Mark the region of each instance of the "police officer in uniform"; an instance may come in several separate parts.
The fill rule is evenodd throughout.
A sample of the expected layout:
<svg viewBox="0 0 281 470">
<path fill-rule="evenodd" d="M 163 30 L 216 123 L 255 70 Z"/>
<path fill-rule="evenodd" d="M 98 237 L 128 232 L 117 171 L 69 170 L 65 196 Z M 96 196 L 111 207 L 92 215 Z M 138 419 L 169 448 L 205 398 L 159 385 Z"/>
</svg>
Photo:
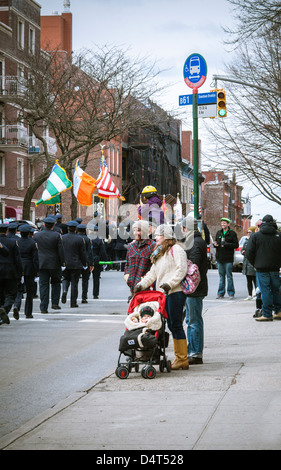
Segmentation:
<svg viewBox="0 0 281 470">
<path fill-rule="evenodd" d="M 77 303 L 78 291 L 78 284 L 81 270 L 87 267 L 87 257 L 84 239 L 77 234 L 76 229 L 78 223 L 75 221 L 67 221 L 68 233 L 62 236 L 65 255 L 65 260 L 66 268 L 63 272 L 63 286 L 62 303 L 66 303 L 67 292 L 70 284 L 71 286 L 71 293 L 70 306 L 71 308 L 78 307 Z"/>
<path fill-rule="evenodd" d="M 18 283 L 23 275 L 23 268 L 21 259 L 17 240 L 7 237 L 7 224 L 0 224 L 0 244 L 8 249 L 8 256 L 1 256 L 0 259 L 0 324 L 6 323 L 9 324 L 10 322 L 8 314 L 13 304 L 17 294 Z"/>
<path fill-rule="evenodd" d="M 7 236 L 8 238 L 12 238 L 18 240 L 20 237 L 17 235 L 16 234 L 18 227 L 18 223 L 16 222 L 10 222 L 8 225 L 8 231 Z"/>
<path fill-rule="evenodd" d="M 21 235 L 21 238 L 19 238 L 18 242 L 20 254 L 22 260 L 24 276 L 24 282 L 26 294 L 25 309 L 25 314 L 26 318 L 33 318 L 32 312 L 33 310 L 34 286 L 34 279 L 38 274 L 39 270 L 38 249 L 36 242 L 29 236 L 31 225 L 25 224 L 19 227 L 19 231 Z"/>
<path fill-rule="evenodd" d="M 64 234 L 68 233 L 68 230 L 66 224 L 62 223 L 62 215 L 60 214 L 56 214 L 56 222 L 55 227 L 59 228 L 60 229 L 62 234 Z"/>
<path fill-rule="evenodd" d="M 87 303 L 88 287 L 90 274 L 93 270 L 94 266 L 93 257 L 92 247 L 91 242 L 89 238 L 86 233 L 86 225 L 81 223 L 77 225 L 77 234 L 83 238 L 85 242 L 85 246 L 87 257 L 87 269 L 82 269 L 81 273 L 82 277 L 82 303 Z"/>
<path fill-rule="evenodd" d="M 53 309 L 61 309 L 59 302 L 61 290 L 61 267 L 65 266 L 65 262 L 62 238 L 61 234 L 53 230 L 55 222 L 52 217 L 47 217 L 43 220 L 44 226 L 41 231 L 34 234 L 34 240 L 37 244 L 38 248 L 39 262 L 39 278 L 40 300 L 40 307 L 41 313 L 48 313 L 50 282 L 52 286 L 51 296 Z"/>
</svg>

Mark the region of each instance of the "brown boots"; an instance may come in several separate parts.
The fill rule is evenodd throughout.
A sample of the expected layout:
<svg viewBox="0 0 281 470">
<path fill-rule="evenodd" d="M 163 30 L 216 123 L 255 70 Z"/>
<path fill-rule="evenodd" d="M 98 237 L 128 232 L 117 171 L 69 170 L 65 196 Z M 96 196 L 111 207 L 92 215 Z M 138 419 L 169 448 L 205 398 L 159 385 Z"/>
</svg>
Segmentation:
<svg viewBox="0 0 281 470">
<path fill-rule="evenodd" d="M 173 362 L 172 361 L 171 369 L 173 370 L 177 370 L 182 369 L 186 370 L 189 368 L 189 364 L 187 356 L 187 340 L 185 339 L 181 339 L 179 340 L 173 339 L 174 345 L 175 358 Z"/>
</svg>

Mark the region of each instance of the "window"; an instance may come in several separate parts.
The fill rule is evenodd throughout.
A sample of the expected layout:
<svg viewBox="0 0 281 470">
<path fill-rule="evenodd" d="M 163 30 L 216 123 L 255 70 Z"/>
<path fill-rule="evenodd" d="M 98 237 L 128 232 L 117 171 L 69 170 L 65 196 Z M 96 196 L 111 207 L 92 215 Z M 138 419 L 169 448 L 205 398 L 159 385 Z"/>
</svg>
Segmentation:
<svg viewBox="0 0 281 470">
<path fill-rule="evenodd" d="M 35 32 L 31 27 L 29 30 L 29 39 L 28 50 L 30 55 L 34 55 L 35 51 Z"/>
<path fill-rule="evenodd" d="M 17 29 L 18 35 L 17 39 L 18 43 L 18 48 L 23 49 L 24 49 L 24 24 L 22 20 L 18 20 L 18 31 Z"/>
<path fill-rule="evenodd" d="M 4 186 L 5 184 L 5 162 L 4 155 L 2 154 L 0 154 L 0 186 Z"/>
<path fill-rule="evenodd" d="M 32 162 L 29 162 L 28 170 L 29 172 L 28 178 L 29 180 L 29 185 L 33 182 L 35 178 L 34 165 Z"/>
<path fill-rule="evenodd" d="M 17 188 L 20 189 L 24 189 L 24 161 L 22 158 L 18 158 L 17 161 Z"/>
</svg>

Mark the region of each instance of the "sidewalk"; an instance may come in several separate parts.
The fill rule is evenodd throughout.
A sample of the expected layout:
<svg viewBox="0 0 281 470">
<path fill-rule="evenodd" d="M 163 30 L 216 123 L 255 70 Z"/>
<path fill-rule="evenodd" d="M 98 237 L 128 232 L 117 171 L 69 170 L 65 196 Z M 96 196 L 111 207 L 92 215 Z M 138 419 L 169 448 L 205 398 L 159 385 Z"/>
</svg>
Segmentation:
<svg viewBox="0 0 281 470">
<path fill-rule="evenodd" d="M 255 303 L 247 301 L 221 301 L 218 307 L 211 307 L 204 313 L 205 337 L 204 364 L 192 366 L 186 371 L 158 372 L 154 379 L 143 379 L 140 373 L 132 372 L 127 379 L 121 380 L 114 373 L 118 357 L 118 350 L 111 374 L 87 392 L 79 392 L 0 440 L 0 449 L 9 450 L 98 450 L 103 452 L 107 450 L 162 450 L 167 452 L 174 450 L 281 450 L 281 321 L 258 323 L 253 318 Z M 171 335 L 167 354 L 173 360 Z"/>
</svg>

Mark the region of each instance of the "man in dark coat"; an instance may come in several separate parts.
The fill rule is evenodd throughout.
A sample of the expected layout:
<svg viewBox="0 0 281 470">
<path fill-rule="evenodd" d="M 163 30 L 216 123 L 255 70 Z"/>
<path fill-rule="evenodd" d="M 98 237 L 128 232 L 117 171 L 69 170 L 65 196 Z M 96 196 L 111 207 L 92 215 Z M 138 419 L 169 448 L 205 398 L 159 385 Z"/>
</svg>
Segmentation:
<svg viewBox="0 0 281 470">
<path fill-rule="evenodd" d="M 23 275 L 23 268 L 21 259 L 17 240 L 7 237 L 7 224 L 0 224 L 0 244 L 8 250 L 8 256 L 0 256 L 0 324 L 6 323 L 9 324 L 10 322 L 8 314 L 16 298 L 18 285 Z"/>
<path fill-rule="evenodd" d="M 94 265 L 94 269 L 92 270 L 93 278 L 93 295 L 94 299 L 99 299 L 100 281 L 101 269 L 101 265 L 99 265 L 99 261 L 107 261 L 107 255 L 105 246 L 103 241 L 98 235 L 99 226 L 95 225 L 93 230 L 93 234 L 91 238 L 93 257 Z"/>
<path fill-rule="evenodd" d="M 219 276 L 220 280 L 217 294 L 217 298 L 223 298 L 225 294 L 225 278 L 227 278 L 227 291 L 230 298 L 234 298 L 235 290 L 232 271 L 233 271 L 234 250 L 239 247 L 239 244 L 236 232 L 230 229 L 230 220 L 227 218 L 221 218 L 221 230 L 217 231 L 214 243 L 216 250 L 216 257 L 218 269 Z"/>
<path fill-rule="evenodd" d="M 203 299 L 208 293 L 208 286 L 207 273 L 208 269 L 207 246 L 198 229 L 197 221 L 192 217 L 186 217 L 182 222 L 182 229 L 185 236 L 184 243 L 184 247 L 187 254 L 187 258 L 199 267 L 200 275 L 200 282 L 195 292 L 186 296 L 186 317 L 187 329 L 188 351 L 188 357 L 189 365 L 196 364 L 203 364 L 203 358 L 204 337 L 203 310 Z"/>
<path fill-rule="evenodd" d="M 264 216 L 258 232 L 254 233 L 250 238 L 247 246 L 245 255 L 250 262 L 256 269 L 257 284 L 261 292 L 262 300 L 262 316 L 255 318 L 259 322 L 270 321 L 274 319 L 281 319 L 281 304 L 279 271 L 281 267 L 281 233 L 277 231 L 277 225 L 270 214 Z M 273 318 L 273 310 L 276 312 Z"/>
<path fill-rule="evenodd" d="M 88 289 L 90 273 L 93 271 L 94 265 L 92 248 L 91 241 L 87 235 L 86 232 L 87 225 L 81 223 L 77 225 L 77 231 L 78 235 L 82 237 L 84 239 L 87 258 L 87 268 L 85 269 L 83 268 L 81 272 L 82 280 L 82 303 L 88 303 L 87 299 L 88 293 Z"/>
<path fill-rule="evenodd" d="M 31 227 L 27 224 L 19 226 L 19 229 L 21 236 L 18 241 L 19 249 L 22 262 L 23 266 L 24 280 L 25 289 L 26 293 L 25 308 L 25 314 L 26 318 L 33 318 L 32 312 L 33 310 L 34 286 L 34 278 L 38 275 L 39 269 L 38 248 L 36 242 L 29 235 Z M 15 315 L 15 309 L 18 307 L 14 307 L 14 317 Z M 22 293 L 21 296 L 22 299 Z"/>
<path fill-rule="evenodd" d="M 87 268 L 87 258 L 84 239 L 77 234 L 76 229 L 78 223 L 75 221 L 67 221 L 68 233 L 62 236 L 65 258 L 66 269 L 63 272 L 63 286 L 62 303 L 66 303 L 67 292 L 70 284 L 71 286 L 71 293 L 70 306 L 71 308 L 78 307 L 77 301 L 78 293 L 78 285 L 80 274 L 82 269 Z"/>
<path fill-rule="evenodd" d="M 55 223 L 54 219 L 50 217 L 46 217 L 43 221 L 44 225 L 43 229 L 39 232 L 35 233 L 34 239 L 38 246 L 39 264 L 39 277 L 40 299 L 40 305 L 41 313 L 48 313 L 50 282 L 52 286 L 51 296 L 53 309 L 60 309 L 59 303 L 61 288 L 61 267 L 65 265 L 64 253 L 61 234 L 53 229 Z"/>
</svg>

